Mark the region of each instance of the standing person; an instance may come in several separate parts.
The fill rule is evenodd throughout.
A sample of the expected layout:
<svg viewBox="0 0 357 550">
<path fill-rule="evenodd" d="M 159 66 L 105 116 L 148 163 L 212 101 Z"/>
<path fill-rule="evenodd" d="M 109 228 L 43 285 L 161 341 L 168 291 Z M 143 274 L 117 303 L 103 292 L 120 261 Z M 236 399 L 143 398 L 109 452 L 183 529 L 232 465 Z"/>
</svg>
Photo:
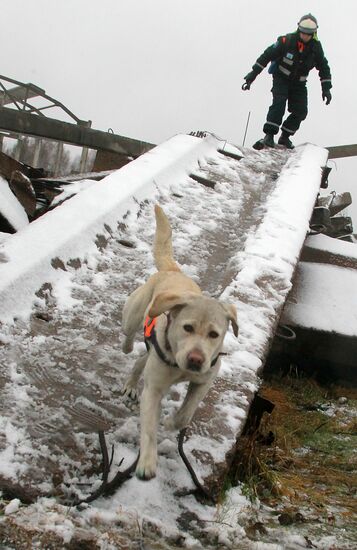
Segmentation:
<svg viewBox="0 0 357 550">
<path fill-rule="evenodd" d="M 269 71 L 273 76 L 273 85 L 272 89 L 273 101 L 269 109 L 263 129 L 265 137 L 254 144 L 253 148 L 260 149 L 264 147 L 275 147 L 274 136 L 278 133 L 281 125 L 281 135 L 277 143 L 289 149 L 294 148 L 290 138 L 299 128 L 301 123 L 306 117 L 308 112 L 307 105 L 307 89 L 306 84 L 309 71 L 314 68 L 318 69 L 322 90 L 322 97 L 327 106 L 331 100 L 331 75 L 329 65 L 316 34 L 318 26 L 316 18 L 310 14 L 302 16 L 298 24 L 297 32 L 278 37 L 277 42 L 267 48 L 254 64 L 251 72 L 246 75 L 242 90 L 248 90 L 255 79 L 271 61 Z M 290 115 L 282 122 L 287 104 Z"/>
</svg>

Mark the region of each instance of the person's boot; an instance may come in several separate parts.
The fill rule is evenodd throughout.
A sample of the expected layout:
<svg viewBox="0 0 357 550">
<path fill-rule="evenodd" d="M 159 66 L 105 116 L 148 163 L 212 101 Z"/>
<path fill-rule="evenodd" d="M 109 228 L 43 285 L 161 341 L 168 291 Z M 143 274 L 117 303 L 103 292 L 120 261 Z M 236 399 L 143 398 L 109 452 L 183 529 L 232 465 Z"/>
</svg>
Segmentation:
<svg viewBox="0 0 357 550">
<path fill-rule="evenodd" d="M 254 149 L 259 150 L 260 150 L 266 147 L 274 148 L 275 147 L 274 138 L 272 134 L 265 134 L 265 137 L 257 141 L 253 146 Z"/>
<path fill-rule="evenodd" d="M 265 134 L 265 137 L 263 138 L 263 142 L 266 147 L 269 147 L 273 148 L 275 147 L 274 138 L 272 134 Z"/>
<path fill-rule="evenodd" d="M 278 145 L 281 145 L 287 148 L 288 149 L 294 149 L 294 146 L 289 138 L 289 134 L 283 131 L 278 141 Z"/>
</svg>

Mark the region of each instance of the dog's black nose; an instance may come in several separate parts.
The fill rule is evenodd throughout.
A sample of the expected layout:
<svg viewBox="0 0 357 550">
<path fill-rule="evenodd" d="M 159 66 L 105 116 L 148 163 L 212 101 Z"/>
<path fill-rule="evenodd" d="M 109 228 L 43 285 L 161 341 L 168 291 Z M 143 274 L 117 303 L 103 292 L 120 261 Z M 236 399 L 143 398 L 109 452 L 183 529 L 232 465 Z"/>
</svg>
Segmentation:
<svg viewBox="0 0 357 550">
<path fill-rule="evenodd" d="M 204 361 L 204 357 L 200 351 L 192 350 L 188 355 L 187 360 L 187 367 L 188 369 L 196 372 L 200 371 Z"/>
</svg>

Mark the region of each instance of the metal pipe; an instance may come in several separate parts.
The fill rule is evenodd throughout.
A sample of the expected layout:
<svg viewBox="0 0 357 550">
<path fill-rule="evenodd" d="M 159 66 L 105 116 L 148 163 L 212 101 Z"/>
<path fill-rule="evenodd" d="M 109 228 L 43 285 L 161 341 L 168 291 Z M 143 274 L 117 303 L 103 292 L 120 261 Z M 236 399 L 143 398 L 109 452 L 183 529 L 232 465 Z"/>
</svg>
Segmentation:
<svg viewBox="0 0 357 550">
<path fill-rule="evenodd" d="M 244 147 L 245 143 L 245 141 L 247 133 L 249 122 L 251 113 L 249 110 L 248 114 L 246 126 L 244 135 L 243 142 L 242 146 Z"/>
</svg>

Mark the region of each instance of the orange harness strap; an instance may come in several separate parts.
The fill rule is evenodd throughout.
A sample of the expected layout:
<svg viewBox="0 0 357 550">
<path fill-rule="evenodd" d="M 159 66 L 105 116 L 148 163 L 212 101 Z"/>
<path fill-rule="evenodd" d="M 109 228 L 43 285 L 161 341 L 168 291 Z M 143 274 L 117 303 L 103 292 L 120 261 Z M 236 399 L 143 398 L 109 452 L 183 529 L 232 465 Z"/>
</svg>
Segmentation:
<svg viewBox="0 0 357 550">
<path fill-rule="evenodd" d="M 144 326 L 144 337 L 150 339 L 153 330 L 156 324 L 157 320 L 157 318 L 153 318 L 152 320 L 149 316 L 145 319 Z"/>
</svg>

